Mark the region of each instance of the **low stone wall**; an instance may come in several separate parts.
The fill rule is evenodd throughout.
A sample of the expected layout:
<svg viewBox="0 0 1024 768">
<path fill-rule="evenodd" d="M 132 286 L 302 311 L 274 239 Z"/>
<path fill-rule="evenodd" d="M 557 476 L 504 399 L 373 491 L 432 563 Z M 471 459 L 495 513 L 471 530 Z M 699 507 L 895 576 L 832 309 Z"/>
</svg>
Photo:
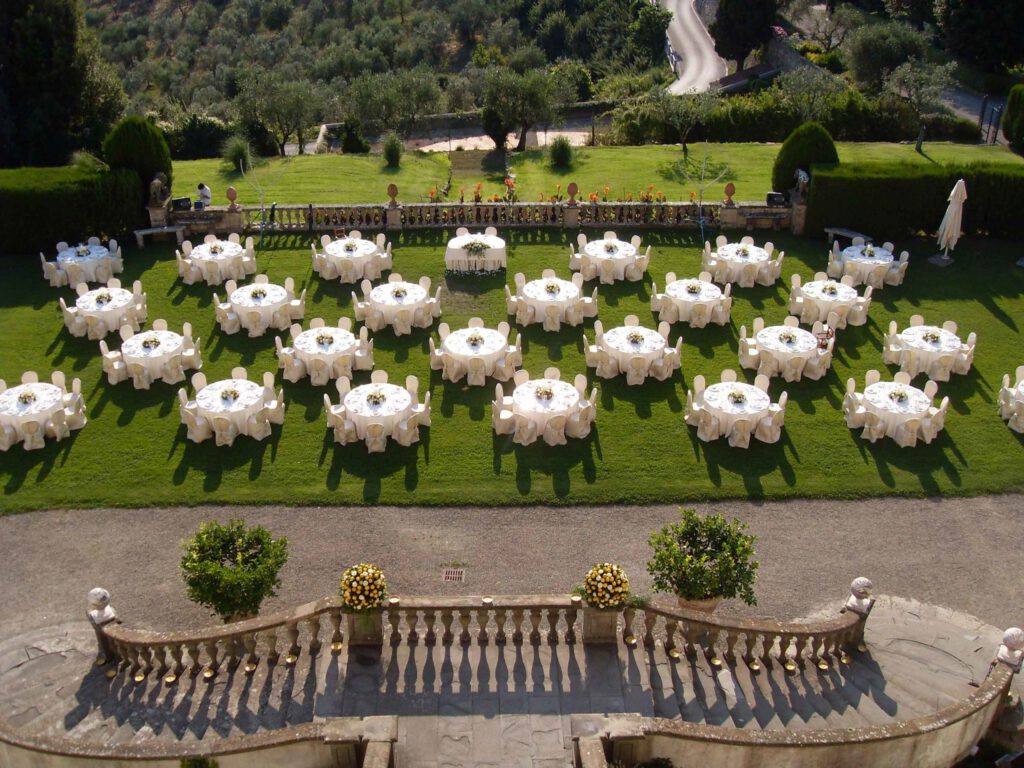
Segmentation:
<svg viewBox="0 0 1024 768">
<path fill-rule="evenodd" d="M 804 67 L 815 67 L 816 65 L 803 56 L 786 42 L 776 38 L 772 38 L 766 47 L 765 62 L 773 67 L 777 68 L 783 72 Z"/>
</svg>

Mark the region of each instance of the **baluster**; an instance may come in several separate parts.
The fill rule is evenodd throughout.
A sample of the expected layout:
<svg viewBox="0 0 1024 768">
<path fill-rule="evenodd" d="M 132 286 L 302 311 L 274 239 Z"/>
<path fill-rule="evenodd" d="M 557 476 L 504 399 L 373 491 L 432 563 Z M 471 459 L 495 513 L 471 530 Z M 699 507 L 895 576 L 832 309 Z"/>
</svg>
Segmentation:
<svg viewBox="0 0 1024 768">
<path fill-rule="evenodd" d="M 721 666 L 721 661 L 717 654 L 717 646 L 720 630 L 716 627 L 712 627 L 705 635 L 706 641 L 705 654 L 712 666 L 717 668 Z"/>
<path fill-rule="evenodd" d="M 236 636 L 224 639 L 225 660 L 228 671 L 234 670 L 239 662 L 239 638 Z"/>
<path fill-rule="evenodd" d="M 167 661 L 169 653 L 169 646 L 163 644 L 153 647 L 153 667 L 159 674 L 163 675 L 170 667 Z"/>
<path fill-rule="evenodd" d="M 436 642 L 435 627 L 435 613 L 433 609 L 424 609 L 424 621 L 426 629 L 425 636 L 425 643 L 431 645 Z"/>
<path fill-rule="evenodd" d="M 726 636 L 726 647 L 725 658 L 730 664 L 734 664 L 736 659 L 734 649 L 739 637 L 738 633 L 734 631 L 728 630 Z"/>
<path fill-rule="evenodd" d="M 822 639 L 815 635 L 810 638 L 810 652 L 812 661 L 822 670 L 828 669 L 828 663 L 822 652 L 824 643 Z"/>
<path fill-rule="evenodd" d="M 530 642 L 534 644 L 539 643 L 540 639 L 540 634 L 539 627 L 541 620 L 541 609 L 534 607 L 530 607 L 528 615 L 531 629 L 530 630 Z"/>
<path fill-rule="evenodd" d="M 329 620 L 332 626 L 331 645 L 332 652 L 336 653 L 341 651 L 343 646 L 343 637 L 341 627 L 342 614 L 340 608 L 331 608 L 328 613 Z"/>
<path fill-rule="evenodd" d="M 546 620 L 546 642 L 550 644 L 556 644 L 558 640 L 557 626 L 559 618 L 559 610 L 556 608 L 547 608 L 544 612 Z"/>
<path fill-rule="evenodd" d="M 243 645 L 246 652 L 246 663 L 244 668 L 245 674 L 252 674 L 257 668 L 259 659 L 256 652 L 257 644 L 257 634 L 254 632 L 248 632 L 243 635 L 242 640 Z"/>
<path fill-rule="evenodd" d="M 762 633 L 762 645 L 760 658 L 767 660 L 771 658 L 773 648 L 774 648 L 776 636 L 772 633 Z"/>
<path fill-rule="evenodd" d="M 684 625 L 685 653 L 688 658 L 696 658 L 696 648 L 695 641 L 700 630 L 687 620 Z"/>
<path fill-rule="evenodd" d="M 489 643 L 488 624 L 490 619 L 491 611 L 487 604 L 480 608 L 476 613 L 478 628 L 477 638 L 479 645 L 485 645 Z"/>
<path fill-rule="evenodd" d="M 124 647 L 124 658 L 126 662 L 131 670 L 138 668 L 139 664 L 138 660 L 139 656 L 138 649 L 134 646 L 127 643 Z"/>
<path fill-rule="evenodd" d="M 184 645 L 186 651 L 190 662 L 189 666 L 191 675 L 194 676 L 198 675 L 202 667 L 200 656 L 200 647 L 198 641 L 186 641 Z"/>
<path fill-rule="evenodd" d="M 321 621 L 319 613 L 310 617 L 307 623 L 310 632 L 309 651 L 311 656 L 317 655 L 322 646 L 319 636 L 321 627 Z"/>
<path fill-rule="evenodd" d="M 803 635 L 799 635 L 795 637 L 795 658 L 798 663 L 802 662 L 807 643 L 807 638 Z"/>
<path fill-rule="evenodd" d="M 390 635 L 392 645 L 398 645 L 401 641 L 401 634 L 399 630 L 400 614 L 400 609 L 396 606 L 387 608 L 387 619 L 391 629 Z"/>
<path fill-rule="evenodd" d="M 267 658 L 268 664 L 276 665 L 279 661 L 280 655 L 277 649 L 278 637 L 278 628 L 274 627 L 264 632 L 264 636 L 267 646 Z M 339 629 L 338 633 L 340 646 L 341 633 Z"/>
<path fill-rule="evenodd" d="M 442 644 L 447 644 L 451 642 L 453 638 L 451 628 L 453 621 L 453 613 L 451 609 L 443 608 L 441 611 L 441 620 L 443 628 Z"/>
<path fill-rule="evenodd" d="M 655 647 L 654 630 L 658 616 L 651 611 L 644 611 L 644 631 L 643 642 L 645 647 L 650 648 Z"/>
<path fill-rule="evenodd" d="M 495 642 L 501 644 L 506 643 L 506 635 L 505 631 L 506 617 L 507 613 L 505 607 L 497 607 L 495 610 L 495 619 L 496 625 Z"/>
<path fill-rule="evenodd" d="M 185 649 L 180 643 L 175 643 L 169 646 L 169 651 L 174 663 L 171 672 L 176 680 L 184 671 L 183 657 Z"/>
<path fill-rule="evenodd" d="M 678 621 L 674 618 L 670 617 L 666 617 L 664 628 L 665 632 L 664 647 L 667 653 L 673 658 L 678 658 L 679 652 L 676 646 L 675 635 L 678 625 Z"/>
<path fill-rule="evenodd" d="M 286 626 L 286 636 L 289 646 L 285 659 L 285 663 L 290 666 L 295 664 L 298 658 L 301 649 L 298 644 L 299 629 L 297 621 L 291 621 Z"/>
<path fill-rule="evenodd" d="M 576 639 L 575 627 L 579 612 L 579 607 L 581 603 L 579 596 L 574 596 L 565 612 L 566 627 L 565 638 L 565 643 L 575 643 Z"/>
<path fill-rule="evenodd" d="M 464 608 L 460 608 L 458 612 L 458 618 L 461 629 L 460 634 L 460 644 L 469 644 L 471 639 L 469 631 L 469 627 L 471 618 L 471 613 L 470 609 Z"/>
<path fill-rule="evenodd" d="M 778 658 L 787 672 L 792 672 L 796 670 L 798 658 L 791 658 L 789 652 L 794 645 L 795 637 L 787 635 L 781 635 L 779 639 L 779 645 Z"/>
<path fill-rule="evenodd" d="M 520 607 L 516 607 L 512 609 L 513 631 L 512 639 L 514 643 L 521 643 L 523 639 L 522 631 L 521 631 L 524 612 L 524 609 Z"/>
<path fill-rule="evenodd" d="M 208 657 L 208 664 L 206 669 L 203 674 L 205 679 L 211 679 L 216 675 L 219 668 L 217 640 L 208 640 L 203 643 Z"/>
</svg>

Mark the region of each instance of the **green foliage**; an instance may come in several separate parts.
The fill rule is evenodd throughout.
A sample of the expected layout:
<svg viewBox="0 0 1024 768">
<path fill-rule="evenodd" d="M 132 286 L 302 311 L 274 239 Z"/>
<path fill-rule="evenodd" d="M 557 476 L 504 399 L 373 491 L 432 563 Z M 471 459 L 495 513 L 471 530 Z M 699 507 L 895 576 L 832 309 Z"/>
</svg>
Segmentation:
<svg viewBox="0 0 1024 768">
<path fill-rule="evenodd" d="M 808 55 L 809 60 L 821 67 L 834 74 L 840 74 L 845 71 L 845 63 L 841 54 L 837 49 L 826 53 Z"/>
<path fill-rule="evenodd" d="M 1001 0 L 935 0 L 935 15 L 945 48 L 951 53 L 992 73 L 1000 73 L 1011 67 L 1024 64 L 1024 49 L 1021 45 L 1020 33 L 1024 26 L 1024 3 Z"/>
<path fill-rule="evenodd" d="M 191 112 L 175 123 L 167 127 L 162 126 L 172 158 L 185 160 L 221 157 L 225 142 L 233 136 L 233 129 L 218 118 Z"/>
<path fill-rule="evenodd" d="M 1008 95 L 1002 122 L 1002 128 L 1004 136 L 1011 145 L 1019 148 L 1024 146 L 1024 84 L 1019 84 L 1012 87 Z"/>
<path fill-rule="evenodd" d="M 149 184 L 159 171 L 167 176 L 169 187 L 173 179 L 172 163 L 168 146 L 162 133 L 154 124 L 139 116 L 128 116 L 120 121 L 111 131 L 103 142 L 103 154 L 105 160 L 111 168 L 127 168 L 133 170 L 139 177 L 141 190 L 148 190 Z"/>
<path fill-rule="evenodd" d="M 800 117 L 802 121 L 819 120 L 828 108 L 832 99 L 847 87 L 840 79 L 821 69 L 814 67 L 799 67 L 784 73 L 777 78 L 774 85 L 779 91 L 783 99 Z"/>
<path fill-rule="evenodd" d="M 884 232 L 895 238 L 907 233 L 934 232 L 945 210 L 949 193 L 959 178 L 965 179 L 969 197 L 963 211 L 963 229 L 965 233 L 983 233 L 990 236 L 1018 239 L 1024 237 L 1024 226 L 1020 218 L 1019 200 L 1024 199 L 1024 168 L 1014 165 L 1008 166 L 979 163 L 960 165 L 889 163 L 858 163 L 815 169 L 809 192 L 807 228 L 809 232 L 817 232 L 827 226 L 843 225 L 867 232 Z"/>
<path fill-rule="evenodd" d="M 934 9 L 934 0 L 884 0 L 885 8 L 888 15 L 894 19 L 908 22 L 916 28 L 920 29 L 927 23 L 935 22 Z"/>
<path fill-rule="evenodd" d="M 838 164 L 839 158 L 833 139 L 826 129 L 816 122 L 808 122 L 793 131 L 781 146 L 773 167 L 772 176 L 772 183 L 774 191 L 787 191 L 795 185 L 794 175 L 799 168 L 810 172 L 812 164 Z"/>
<path fill-rule="evenodd" d="M 512 126 L 506 122 L 504 116 L 495 108 L 485 106 L 481 112 L 482 131 L 495 143 L 495 149 L 499 152 L 504 152 L 506 148 L 507 135 L 510 131 Z"/>
<path fill-rule="evenodd" d="M 392 168 L 399 168 L 404 148 L 401 138 L 393 131 L 385 135 L 382 146 L 383 156 L 387 165 Z"/>
<path fill-rule="evenodd" d="M 697 600 L 718 597 L 729 599 L 738 597 L 751 606 L 757 604 L 753 588 L 759 563 L 754 559 L 754 544 L 756 537 L 747 533 L 747 525 L 736 519 L 729 522 L 720 514 L 702 517 L 690 509 L 682 509 L 680 522 L 668 525 L 648 537 L 654 555 L 647 565 L 654 590 L 673 593 L 686 599 Z"/>
<path fill-rule="evenodd" d="M 262 23 L 268 30 L 275 31 L 280 31 L 287 25 L 292 13 L 293 5 L 290 0 L 264 0 L 261 8 L 260 15 Z"/>
<path fill-rule="evenodd" d="M 300 154 L 304 153 L 304 146 L 315 122 L 321 117 L 324 106 L 323 92 L 309 80 L 291 80 L 273 70 L 257 69 L 246 74 L 241 83 L 237 106 L 243 124 L 258 126 L 272 133 L 279 153 L 284 156 L 286 144 L 294 137 L 298 141 Z"/>
<path fill-rule="evenodd" d="M 874 91 L 880 90 L 887 75 L 910 59 L 922 59 L 926 51 L 926 41 L 923 35 L 901 22 L 887 22 L 863 25 L 854 31 L 845 45 L 845 59 L 855 80 L 863 86 Z"/>
<path fill-rule="evenodd" d="M 742 68 L 744 62 L 751 52 L 768 42 L 771 36 L 771 29 L 777 9 L 777 0 L 720 0 L 715 19 L 709 30 L 715 41 L 715 49 L 722 58 L 737 62 L 738 68 Z"/>
<path fill-rule="evenodd" d="M 244 520 L 232 519 L 226 525 L 214 521 L 201 524 L 192 539 L 182 542 L 183 554 L 180 564 L 189 599 L 210 608 L 223 618 L 256 614 L 265 598 L 275 595 L 280 583 L 279 572 L 287 560 L 287 542 L 285 538 L 274 539 L 269 531 L 261 526 L 246 527 Z"/>
<path fill-rule="evenodd" d="M 235 172 L 241 169 L 247 171 L 252 167 L 252 155 L 251 146 L 245 136 L 241 135 L 235 135 L 228 138 L 223 144 L 221 150 L 221 156 Z"/>
<path fill-rule="evenodd" d="M 634 5 L 635 18 L 630 23 L 628 29 L 628 47 L 635 62 L 642 66 L 651 66 L 663 62 L 666 32 L 672 19 L 672 12 L 656 4 L 643 2 Z"/>
<path fill-rule="evenodd" d="M 567 136 L 559 135 L 554 138 L 550 145 L 549 152 L 550 160 L 552 167 L 559 169 L 567 169 L 571 167 L 574 159 L 574 149 Z"/>
<path fill-rule="evenodd" d="M 121 236 L 140 225 L 145 212 L 140 202 L 143 190 L 136 174 L 128 169 L 99 172 L 79 167 L 26 168 L 0 172 L 0 210 L 4 211 L 4 237 L 1 246 L 5 253 L 29 253 L 48 248 L 58 240 L 81 241 L 93 235 Z"/>
<path fill-rule="evenodd" d="M 560 119 L 567 105 L 574 100 L 574 90 L 565 79 L 555 77 L 540 69 L 533 69 L 521 74 L 510 68 L 492 67 L 485 75 L 483 101 L 485 109 L 493 113 L 484 117 L 489 123 L 483 128 L 490 138 L 496 138 L 488 127 L 496 129 L 503 125 L 519 131 L 519 142 L 517 150 L 525 150 L 527 131 L 536 125 L 554 123 Z M 499 117 L 496 121 L 494 113 Z"/>
</svg>

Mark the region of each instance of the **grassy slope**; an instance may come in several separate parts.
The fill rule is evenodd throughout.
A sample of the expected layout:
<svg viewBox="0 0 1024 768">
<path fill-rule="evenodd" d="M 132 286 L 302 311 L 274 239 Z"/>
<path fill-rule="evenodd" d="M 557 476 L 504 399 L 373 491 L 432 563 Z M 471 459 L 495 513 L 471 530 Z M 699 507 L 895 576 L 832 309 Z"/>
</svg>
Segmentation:
<svg viewBox="0 0 1024 768">
<path fill-rule="evenodd" d="M 265 203 L 385 202 L 387 185 L 393 181 L 400 187 L 399 199 L 409 202 L 426 201 L 430 188 L 445 184 L 449 165 L 445 154 L 408 153 L 398 171 L 388 171 L 379 156 L 306 156 L 285 160 L 268 160 L 257 168 L 255 175 L 265 192 Z M 681 153 L 678 146 L 598 147 L 580 149 L 575 167 L 568 171 L 553 171 L 540 149 L 516 157 L 513 162 L 522 201 L 535 201 L 541 193 L 551 196 L 560 182 L 564 190 L 572 180 L 577 182 L 584 196 L 607 185 L 612 196 L 636 193 L 652 184 L 672 200 L 687 199 L 691 191 L 699 192 L 703 145 L 692 144 L 687 178 L 681 178 L 674 172 Z M 774 144 L 709 144 L 706 199 L 721 199 L 727 180 L 737 185 L 736 200 L 762 200 L 770 188 L 771 168 L 779 146 Z M 841 161 L 904 160 L 910 162 L 964 162 L 981 161 L 1020 163 L 1024 161 L 1004 147 L 925 143 L 926 157 L 914 153 L 912 145 L 877 143 L 839 143 Z M 215 202 L 223 205 L 226 186 L 235 184 L 241 204 L 258 204 L 258 195 L 251 185 L 233 173 L 221 160 L 175 161 L 175 194 L 189 194 L 201 180 L 213 187 Z M 451 195 L 456 200 L 461 186 L 469 198 L 476 182 L 483 182 L 486 195 L 500 191 L 503 175 L 502 171 L 455 172 Z"/>
<path fill-rule="evenodd" d="M 775 287 L 736 291 L 733 327 L 696 329 L 677 324 L 673 335 L 684 333 L 683 374 L 668 382 L 627 388 L 622 380 L 601 381 L 597 428 L 591 439 L 552 450 L 540 444 L 525 449 L 493 436 L 489 422 L 492 387 L 470 389 L 442 382 L 428 367 L 426 330 L 398 339 L 387 331 L 376 334 L 376 364 L 398 379 L 414 372 L 433 393 L 434 424 L 416 448 L 390 446 L 386 454 L 369 457 L 362 446 L 335 447 L 328 438 L 322 408 L 323 387 L 284 383 L 288 418 L 266 443 L 240 438 L 231 450 L 188 443 L 179 422 L 174 387 L 156 383 L 150 391 L 136 391 L 127 382 L 111 388 L 102 375 L 95 342 L 72 338 L 63 330 L 56 296 L 74 293 L 47 287 L 33 258 L 0 263 L 0 377 L 11 383 L 28 367 L 47 373 L 55 367 L 82 378 L 91 422 L 71 440 L 29 454 L 18 448 L 0 456 L 4 511 L 63 506 L 229 503 L 248 504 L 289 503 L 474 504 L 648 502 L 716 497 L 857 496 L 872 494 L 980 493 L 1021 487 L 1021 440 L 999 420 L 994 402 L 1001 376 L 1021 363 L 1021 335 L 1015 319 L 1024 314 L 1024 272 L 1014 267 L 1018 246 L 963 240 L 954 267 L 938 271 L 923 260 L 934 248 L 929 242 L 906 243 L 915 258 L 906 285 L 879 293 L 867 326 L 841 332 L 833 372 L 820 382 L 772 383 L 773 398 L 786 388 L 791 398 L 783 442 L 734 451 L 723 441 L 705 446 L 682 421 L 686 387 L 696 372 L 715 380 L 723 368 L 736 366 L 737 326 L 762 313 L 771 323 L 784 318 L 789 275 L 796 270 L 807 277 L 825 264 L 825 245 L 779 234 L 772 239 L 787 252 L 783 280 Z M 840 409 L 844 379 L 881 365 L 881 336 L 890 319 L 905 321 L 915 311 L 934 321 L 956 318 L 964 332 L 977 331 L 980 339 L 975 371 L 939 388 L 953 403 L 947 431 L 932 445 L 904 451 L 889 441 L 868 445 L 844 426 Z M 277 369 L 272 334 L 258 339 L 216 331 L 209 287 L 180 285 L 169 246 L 127 252 L 125 281 L 141 278 L 148 293 L 151 318 L 164 317 L 175 327 L 189 319 L 202 339 L 208 379 L 217 380 L 242 363 L 255 375 Z M 479 314 L 492 325 L 505 316 L 501 278 L 443 280 L 444 232 L 410 232 L 395 239 L 396 267 L 409 278 L 429 275 L 443 284 L 444 318 L 454 329 Z M 349 286 L 319 282 L 311 272 L 305 237 L 280 237 L 259 254 L 259 267 L 277 281 L 289 274 L 310 287 L 307 317 L 351 315 Z M 535 325 L 524 332 L 526 368 L 534 373 L 556 363 L 567 377 L 585 370 L 580 330 L 593 337 L 589 326 L 548 335 Z M 559 231 L 510 232 L 510 271 L 535 275 L 550 265 L 566 276 L 565 245 L 570 234 Z M 665 270 L 694 275 L 699 269 L 699 248 L 693 232 L 644 234 L 655 250 L 651 274 L 660 286 Z M 600 288 L 600 319 L 610 328 L 631 312 L 650 325 L 649 281 Z"/>
</svg>

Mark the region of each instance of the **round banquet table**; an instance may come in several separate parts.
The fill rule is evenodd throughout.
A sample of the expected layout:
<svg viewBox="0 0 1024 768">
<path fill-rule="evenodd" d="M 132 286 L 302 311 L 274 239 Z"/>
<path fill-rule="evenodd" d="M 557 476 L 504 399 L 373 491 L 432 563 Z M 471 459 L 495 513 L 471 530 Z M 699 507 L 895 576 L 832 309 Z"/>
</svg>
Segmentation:
<svg viewBox="0 0 1024 768">
<path fill-rule="evenodd" d="M 535 310 L 535 322 L 544 322 L 547 306 L 557 306 L 560 311 L 560 320 L 564 321 L 566 317 L 566 310 L 574 306 L 580 296 L 580 291 L 572 282 L 556 278 L 545 278 L 527 282 L 522 288 L 522 296 Z M 550 292 L 546 289 L 550 285 L 557 286 L 557 291 Z"/>
<path fill-rule="evenodd" d="M 251 330 L 253 325 L 249 318 L 249 313 L 255 311 L 259 313 L 262 325 L 267 326 L 272 324 L 274 314 L 288 302 L 287 292 L 283 286 L 270 283 L 258 283 L 238 288 L 228 297 L 233 310 L 238 316 L 243 328 Z M 266 294 L 261 298 L 254 296 L 253 292 L 261 288 Z"/>
<path fill-rule="evenodd" d="M 768 262 L 769 256 L 765 249 L 754 245 L 744 245 L 740 243 L 729 243 L 718 248 L 717 255 L 718 265 L 715 269 L 715 278 L 720 282 L 737 282 L 746 265 L 755 264 L 762 266 Z"/>
<path fill-rule="evenodd" d="M 226 417 L 235 425 L 241 434 L 247 434 L 247 421 L 250 416 L 258 412 L 264 405 L 262 385 L 244 379 L 226 379 L 209 384 L 197 393 L 196 398 L 198 412 L 212 423 L 216 417 Z M 232 389 L 238 391 L 238 397 L 234 399 L 222 398 L 222 392 Z"/>
<path fill-rule="evenodd" d="M 910 373 L 915 374 L 919 371 L 925 371 L 944 354 L 958 354 L 962 345 L 960 337 L 955 334 L 935 326 L 922 325 L 909 327 L 901 331 L 898 338 L 901 349 L 900 358 L 901 367 L 907 368 Z M 934 342 L 925 338 L 925 334 L 935 334 L 937 338 Z M 908 360 L 904 360 L 904 353 L 910 353 L 913 357 L 913 364 Z"/>
<path fill-rule="evenodd" d="M 244 250 L 242 244 L 219 240 L 214 243 L 202 243 L 194 246 L 189 256 L 198 266 L 203 275 L 204 280 L 210 281 L 210 265 L 216 263 L 221 269 L 221 277 L 227 278 L 235 274 L 241 274 L 241 270 L 233 270 L 229 266 L 242 257 Z M 220 250 L 217 254 L 210 250 L 213 245 L 219 246 Z"/>
<path fill-rule="evenodd" d="M 446 268 L 455 270 L 478 271 L 494 271 L 506 268 L 507 260 L 506 244 L 503 239 L 494 235 L 476 234 L 468 234 L 454 237 L 449 241 L 446 249 L 445 260 Z M 486 246 L 486 250 L 478 253 L 471 253 L 465 249 L 470 242 L 481 242 Z"/>
<path fill-rule="evenodd" d="M 371 264 L 373 256 L 378 252 L 378 247 L 374 241 L 358 238 L 344 238 L 334 240 L 324 247 L 324 252 L 329 260 L 336 265 L 344 260 L 350 261 L 358 278 L 362 279 L 366 274 L 367 267 Z"/>
<path fill-rule="evenodd" d="M 132 303 L 133 295 L 131 291 L 121 288 L 104 288 L 100 287 L 87 292 L 79 296 L 76 301 L 76 305 L 83 316 L 92 316 L 101 321 L 108 332 L 116 331 L 120 324 L 120 319 Z M 107 294 L 110 298 L 106 301 L 100 301 Z"/>
<path fill-rule="evenodd" d="M 636 262 L 638 255 L 637 249 L 630 243 L 616 239 L 608 240 L 601 239 L 587 242 L 583 250 L 584 254 L 596 264 L 600 275 L 600 267 L 599 262 L 610 260 L 613 264 L 615 279 L 624 279 L 626 267 Z M 610 246 L 614 249 L 609 251 L 606 246 Z"/>
<path fill-rule="evenodd" d="M 390 282 L 374 287 L 369 296 L 369 303 L 375 308 L 382 312 L 385 320 L 388 324 L 392 324 L 400 309 L 410 309 L 414 321 L 416 310 L 424 306 L 429 296 L 427 291 L 417 283 L 399 282 Z M 404 288 L 406 292 L 404 296 L 400 297 L 394 294 L 394 288 Z"/>
<path fill-rule="evenodd" d="M 96 271 L 100 264 L 109 260 L 110 256 L 108 248 L 101 245 L 80 245 L 61 251 L 57 256 L 57 262 L 60 268 L 69 262 L 78 265 L 81 269 L 86 282 L 97 282 Z M 89 250 L 87 254 L 79 255 L 78 248 Z"/>
<path fill-rule="evenodd" d="M 513 392 L 513 412 L 534 421 L 537 425 L 539 433 L 543 433 L 548 421 L 553 417 L 559 415 L 570 417 L 579 406 L 580 395 L 571 383 L 550 379 L 536 379 L 517 386 Z M 537 397 L 537 388 L 545 385 L 551 388 L 553 395 L 550 400 Z"/>
<path fill-rule="evenodd" d="M 865 283 L 873 269 L 882 264 L 891 265 L 894 259 L 893 253 L 883 248 L 876 246 L 872 246 L 873 255 L 869 256 L 864 245 L 852 245 L 845 248 L 841 253 L 841 260 L 844 265 L 849 264 L 853 265 L 852 275 L 858 283 Z"/>
<path fill-rule="evenodd" d="M 899 425 L 913 418 L 922 418 L 927 415 L 932 400 L 922 391 L 914 387 L 893 382 L 876 382 L 865 389 L 863 401 L 866 409 L 876 414 L 884 423 L 887 436 L 892 437 Z M 897 391 L 904 391 L 907 397 L 903 402 L 893 399 L 892 394 Z"/>
<path fill-rule="evenodd" d="M 743 418 L 749 419 L 754 430 L 762 418 L 768 415 L 771 402 L 768 394 L 754 386 L 743 382 L 723 382 L 709 385 L 704 392 L 704 408 L 718 418 L 720 435 L 728 434 L 737 420 Z M 743 401 L 735 402 L 728 396 L 732 393 L 741 393 L 744 397 Z"/>
<path fill-rule="evenodd" d="M 483 360 L 486 374 L 492 375 L 497 362 L 506 352 L 508 344 L 507 337 L 497 330 L 479 327 L 461 329 L 451 332 L 442 342 L 442 349 L 468 368 L 469 358 L 478 357 Z M 477 344 L 472 344 L 468 341 L 473 334 L 479 335 L 483 341 Z"/>
<path fill-rule="evenodd" d="M 13 428 L 19 440 L 24 438 L 23 424 L 30 421 L 38 421 L 42 429 L 55 411 L 62 410 L 64 390 L 50 383 L 38 382 L 29 384 L 23 384 L 12 387 L 0 394 L 0 423 Z M 30 392 L 36 397 L 31 403 L 21 403 L 19 398 L 23 392 Z"/>
<path fill-rule="evenodd" d="M 344 402 L 348 416 L 356 426 L 357 437 L 365 439 L 367 425 L 378 422 L 383 424 L 385 434 L 390 436 L 398 425 L 412 413 L 413 402 L 410 394 L 405 388 L 392 384 L 376 384 L 370 383 L 353 388 L 345 395 Z M 366 398 L 372 393 L 380 393 L 386 398 L 381 404 L 372 403 Z"/>
<path fill-rule="evenodd" d="M 358 344 L 356 336 L 350 332 L 336 327 L 328 327 L 324 327 L 305 330 L 293 339 L 292 345 L 296 353 L 296 357 L 308 366 L 315 359 L 319 359 L 326 363 L 329 367 L 333 366 L 334 361 L 344 354 L 355 354 Z M 318 342 L 318 337 L 322 339 L 327 343 Z"/>
<path fill-rule="evenodd" d="M 797 357 L 808 359 L 814 355 L 818 347 L 818 340 L 814 334 L 802 328 L 785 326 L 770 326 L 763 329 L 756 334 L 757 347 L 761 354 L 767 353 L 777 360 L 781 369 L 787 360 Z M 786 341 L 779 335 L 787 332 L 793 335 L 793 341 Z"/>
<path fill-rule="evenodd" d="M 698 304 L 706 305 L 709 319 L 714 308 L 722 301 L 722 290 L 713 283 L 696 279 L 681 279 L 668 284 L 665 289 L 665 293 L 677 307 L 679 315 L 679 320 L 684 322 L 689 320 L 693 305 Z M 692 286 L 699 287 L 699 291 L 692 292 L 688 289 Z"/>
<path fill-rule="evenodd" d="M 603 341 L 601 345 L 609 355 L 617 360 L 620 370 L 625 372 L 629 367 L 630 360 L 634 357 L 642 357 L 649 365 L 663 355 L 666 344 L 665 340 L 658 331 L 638 326 L 619 326 L 606 331 L 603 336 Z M 631 341 L 628 336 L 634 332 L 642 335 L 642 340 L 638 343 Z"/>
<path fill-rule="evenodd" d="M 802 285 L 800 290 L 805 302 L 811 303 L 816 307 L 819 318 L 825 319 L 831 311 L 837 311 L 841 317 L 845 317 L 842 308 L 847 312 L 854 306 L 858 298 L 858 293 L 854 288 L 837 281 L 827 280 L 819 280 L 817 281 L 810 281 Z"/>
<path fill-rule="evenodd" d="M 182 353 L 184 337 L 176 332 L 148 330 L 135 335 L 122 343 L 121 350 L 125 363 L 138 363 L 145 367 L 151 378 L 155 379 L 162 377 L 164 366 L 172 356 Z M 146 347 L 143 343 L 154 340 L 158 341 L 158 345 Z"/>
</svg>

